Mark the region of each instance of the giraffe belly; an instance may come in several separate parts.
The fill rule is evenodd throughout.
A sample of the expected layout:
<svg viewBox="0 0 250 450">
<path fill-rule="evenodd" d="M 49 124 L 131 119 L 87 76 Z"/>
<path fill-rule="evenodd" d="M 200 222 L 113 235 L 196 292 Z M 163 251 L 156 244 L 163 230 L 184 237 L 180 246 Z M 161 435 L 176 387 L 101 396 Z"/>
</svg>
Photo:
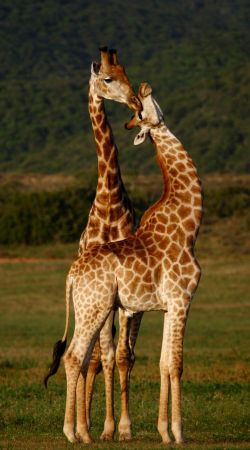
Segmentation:
<svg viewBox="0 0 250 450">
<path fill-rule="evenodd" d="M 159 310 L 165 310 L 166 307 L 154 293 L 146 293 L 140 296 L 139 296 L 134 293 L 127 294 L 120 291 L 119 295 L 121 307 L 125 309 L 125 314 L 129 317 L 136 313 L 141 312 Z"/>
</svg>

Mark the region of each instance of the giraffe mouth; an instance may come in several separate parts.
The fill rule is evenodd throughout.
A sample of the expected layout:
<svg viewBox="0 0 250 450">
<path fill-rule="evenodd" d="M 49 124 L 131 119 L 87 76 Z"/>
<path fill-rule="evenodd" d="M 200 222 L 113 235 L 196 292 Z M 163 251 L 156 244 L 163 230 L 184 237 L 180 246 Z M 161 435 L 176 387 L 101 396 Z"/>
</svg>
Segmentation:
<svg viewBox="0 0 250 450">
<path fill-rule="evenodd" d="M 130 130 L 136 126 L 137 124 L 136 117 L 134 116 L 133 115 L 128 123 L 127 121 L 124 125 L 125 129 Z"/>
</svg>

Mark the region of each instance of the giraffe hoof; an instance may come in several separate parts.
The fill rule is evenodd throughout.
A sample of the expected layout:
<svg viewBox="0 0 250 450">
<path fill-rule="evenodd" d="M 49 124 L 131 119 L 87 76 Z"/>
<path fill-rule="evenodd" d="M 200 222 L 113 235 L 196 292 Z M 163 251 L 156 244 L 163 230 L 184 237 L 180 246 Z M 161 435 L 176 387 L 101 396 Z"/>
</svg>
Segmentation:
<svg viewBox="0 0 250 450">
<path fill-rule="evenodd" d="M 68 441 L 73 444 L 78 443 L 80 442 L 77 436 L 76 436 L 72 433 L 66 433 L 64 432 L 65 435 Z"/>
<path fill-rule="evenodd" d="M 183 444 L 185 441 L 183 437 L 181 438 L 176 439 L 175 443 L 178 444 Z"/>
<path fill-rule="evenodd" d="M 93 440 L 91 436 L 87 433 L 76 432 L 76 438 L 75 442 L 89 444 L 93 442 Z"/>
<path fill-rule="evenodd" d="M 132 438 L 132 436 L 130 432 L 124 432 L 120 433 L 119 437 L 119 441 L 130 441 Z"/>
<path fill-rule="evenodd" d="M 162 438 L 162 444 L 166 445 L 167 444 L 171 444 L 172 442 L 171 438 L 168 436 L 169 437 L 164 438 L 166 437 Z"/>
<path fill-rule="evenodd" d="M 75 438 L 76 436 L 76 440 L 78 443 L 82 442 L 82 439 L 79 433 L 77 432 L 76 431 Z"/>
<path fill-rule="evenodd" d="M 112 441 L 113 439 L 113 432 L 112 434 L 108 433 L 105 433 L 103 432 L 100 437 L 100 440 L 105 441 Z"/>
<path fill-rule="evenodd" d="M 84 438 L 83 442 L 86 444 L 90 444 L 94 442 L 93 438 L 89 435 L 89 436 Z"/>
</svg>

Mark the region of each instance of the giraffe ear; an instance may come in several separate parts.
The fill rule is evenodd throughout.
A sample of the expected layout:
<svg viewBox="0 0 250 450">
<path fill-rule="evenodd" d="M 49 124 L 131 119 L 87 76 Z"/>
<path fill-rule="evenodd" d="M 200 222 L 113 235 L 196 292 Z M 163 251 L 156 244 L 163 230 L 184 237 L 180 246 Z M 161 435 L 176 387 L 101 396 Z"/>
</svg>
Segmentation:
<svg viewBox="0 0 250 450">
<path fill-rule="evenodd" d="M 152 89 L 150 85 L 148 83 L 144 82 L 143 81 L 140 85 L 139 90 L 139 95 L 141 98 L 146 97 L 152 93 Z"/>
<path fill-rule="evenodd" d="M 134 145 L 138 145 L 142 144 L 145 140 L 147 136 L 148 133 L 144 130 L 140 130 L 140 131 L 136 136 L 134 140 Z"/>
<path fill-rule="evenodd" d="M 98 75 L 100 68 L 100 64 L 96 62 L 92 62 L 91 67 L 91 74 L 96 75 Z"/>
</svg>

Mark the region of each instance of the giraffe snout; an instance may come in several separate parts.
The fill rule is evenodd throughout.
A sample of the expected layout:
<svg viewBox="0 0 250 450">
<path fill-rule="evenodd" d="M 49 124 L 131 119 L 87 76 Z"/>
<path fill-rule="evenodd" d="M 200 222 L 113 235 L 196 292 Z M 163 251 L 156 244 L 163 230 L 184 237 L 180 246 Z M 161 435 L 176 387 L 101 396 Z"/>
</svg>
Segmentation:
<svg viewBox="0 0 250 450">
<path fill-rule="evenodd" d="M 135 116 L 132 116 L 131 120 L 129 122 L 125 123 L 125 129 L 129 130 L 133 128 L 137 125 L 137 120 Z"/>
</svg>

